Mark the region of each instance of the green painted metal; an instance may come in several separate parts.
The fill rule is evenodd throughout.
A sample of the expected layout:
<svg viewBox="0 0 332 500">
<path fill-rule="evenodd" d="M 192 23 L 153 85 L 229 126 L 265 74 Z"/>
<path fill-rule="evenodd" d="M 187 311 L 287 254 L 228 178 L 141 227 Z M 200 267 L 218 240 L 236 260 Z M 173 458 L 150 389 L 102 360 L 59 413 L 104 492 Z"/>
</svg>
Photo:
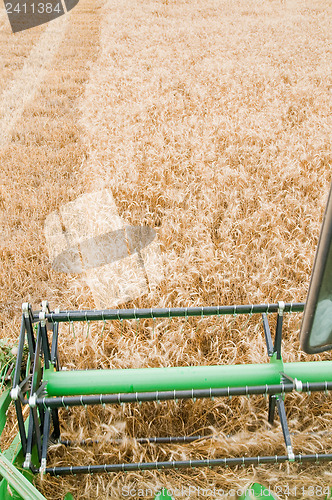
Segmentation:
<svg viewBox="0 0 332 500">
<path fill-rule="evenodd" d="M 44 378 L 47 382 L 47 392 L 49 396 L 96 394 L 102 394 L 123 392 L 127 393 L 175 390 L 202 389 L 233 386 L 269 384 L 280 384 L 280 378 L 278 366 L 271 363 L 258 365 L 228 365 L 214 366 L 154 368 L 99 370 L 73 371 L 64 371 L 56 372 L 45 369 Z"/>
<path fill-rule="evenodd" d="M 28 495 L 23 496 L 15 491 L 15 484 L 11 483 L 12 474 L 11 472 L 9 478 L 4 475 L 0 472 L 3 477 L 0 481 L 0 499 L 5 500 L 32 499 L 30 500 L 39 499 L 44 499 L 45 497 L 40 494 L 32 484 L 33 478 L 34 477 L 31 471 L 18 469 L 23 462 L 24 458 L 22 452 L 20 436 L 21 435 L 17 434 L 10 446 L 1 455 L 2 463 L 9 463 L 15 470 L 17 474 L 15 474 L 15 481 L 21 482 L 26 485 L 26 480 L 30 485 L 30 489 Z M 28 426 L 28 419 L 25 423 L 26 431 Z M 36 450 L 33 448 L 33 457 L 35 456 Z"/>
<path fill-rule="evenodd" d="M 22 464 L 24 458 L 22 452 L 20 436 L 21 435 L 17 434 L 9 448 L 2 453 L 2 456 L 12 464 L 19 465 L 17 464 Z M 6 500 L 13 499 L 18 499 L 23 498 L 17 494 L 13 491 L 8 489 L 8 482 L 4 477 L 0 482 L 0 498 Z M 24 471 L 24 474 L 29 481 L 32 481 L 32 474 L 28 471 Z M 26 429 L 28 425 L 28 421 L 26 421 L 25 425 Z"/>
<path fill-rule="evenodd" d="M 45 497 L 34 487 L 30 481 L 23 476 L 19 471 L 4 455 L 5 454 L 0 454 L 0 474 L 7 482 L 10 487 L 14 489 L 17 494 L 23 499 L 36 500 L 45 500 Z"/>
<path fill-rule="evenodd" d="M 332 361 L 313 361 L 311 362 L 302 362 L 284 363 L 284 367 L 285 373 L 294 379 L 296 378 L 304 383 L 308 382 L 310 383 L 330 381 L 332 380 Z"/>
<path fill-rule="evenodd" d="M 6 413 L 8 408 L 11 401 L 10 394 L 10 388 L 7 388 L 1 393 L 0 398 L 0 436 L 6 424 Z"/>
<path fill-rule="evenodd" d="M 20 435 L 18 434 L 13 441 L 9 448 L 0 454 L 0 500 L 47 500 L 33 485 L 34 474 L 31 471 L 20 469 L 20 465 L 23 463 L 24 457 L 22 453 Z M 64 500 L 74 500 L 74 498 L 69 492 L 64 496 Z M 33 448 L 33 459 L 35 458 L 37 449 Z M 27 430 L 28 425 L 28 419 L 25 424 Z"/>
<path fill-rule="evenodd" d="M 157 493 L 154 499 L 155 500 L 163 500 L 161 499 L 168 500 L 174 500 L 174 497 L 170 494 L 166 488 L 161 488 L 163 489 L 158 492 Z"/>
<path fill-rule="evenodd" d="M 277 500 L 279 498 L 278 497 L 274 495 L 271 491 L 262 485 L 258 483 L 252 483 L 240 497 L 238 497 L 238 500 L 259 500 L 264 498 L 265 499 L 273 499 Z"/>
<path fill-rule="evenodd" d="M 280 384 L 280 373 L 283 372 L 292 378 L 304 382 L 332 382 L 332 361 L 288 363 L 284 363 L 280 360 L 274 360 L 273 362 L 261 364 L 184 367 L 124 369 L 73 371 L 64 371 L 56 372 L 52 370 L 45 370 L 44 379 L 47 383 L 47 392 L 49 396 L 53 396 L 124 393 L 163 391 L 234 387 Z"/>
</svg>

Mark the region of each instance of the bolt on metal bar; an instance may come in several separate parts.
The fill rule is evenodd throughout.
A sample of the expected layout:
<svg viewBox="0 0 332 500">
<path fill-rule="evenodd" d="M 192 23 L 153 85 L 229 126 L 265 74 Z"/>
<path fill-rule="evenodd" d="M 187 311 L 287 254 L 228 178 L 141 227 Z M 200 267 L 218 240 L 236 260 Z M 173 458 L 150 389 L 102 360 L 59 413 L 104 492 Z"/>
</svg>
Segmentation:
<svg viewBox="0 0 332 500">
<path fill-rule="evenodd" d="M 283 314 L 285 310 L 285 303 L 281 301 L 278 304 L 278 310 L 277 321 L 275 337 L 274 347 L 274 351 L 276 354 L 277 359 L 281 359 L 281 352 L 282 332 L 283 318 Z"/>
<path fill-rule="evenodd" d="M 24 424 L 24 420 L 22 410 L 22 405 L 20 400 L 16 400 L 14 401 L 16 413 L 19 430 L 21 442 L 22 450 L 23 454 L 26 455 L 27 447 L 27 437 L 25 428 Z"/>
<path fill-rule="evenodd" d="M 54 322 L 53 327 L 53 332 L 51 350 L 51 362 L 53 366 L 57 369 L 59 369 L 58 352 L 58 344 L 59 328 L 59 324 Z"/>
<path fill-rule="evenodd" d="M 37 408 L 35 407 L 30 409 L 30 418 L 32 418 L 33 424 L 33 433 L 35 436 L 37 447 L 38 457 L 39 461 L 41 460 L 42 448 L 42 437 L 41 430 L 38 417 Z"/>
<path fill-rule="evenodd" d="M 258 305 L 244 305 L 195 307 L 169 308 L 122 309 L 100 310 L 64 311 L 46 313 L 45 318 L 49 323 L 62 322 L 90 321 L 109 320 L 123 320 L 136 319 L 186 317 L 224 315 L 232 315 L 264 313 L 276 313 L 279 309 L 279 304 L 262 304 Z M 302 312 L 304 309 L 304 303 L 284 303 L 284 312 Z M 39 321 L 39 313 L 37 312 L 32 315 L 35 322 Z"/>
<path fill-rule="evenodd" d="M 294 461 L 294 454 L 292 446 L 288 424 L 287 419 L 286 412 L 283 399 L 279 396 L 280 395 L 276 396 L 276 401 L 278 409 L 278 412 L 283 433 L 285 443 L 288 456 L 290 461 Z"/>
<path fill-rule="evenodd" d="M 33 330 L 33 323 L 35 319 L 32 312 L 31 307 L 29 303 L 24 303 L 22 306 L 23 316 L 25 324 L 29 350 L 30 355 L 30 359 L 33 360 L 35 352 L 35 338 Z"/>
<path fill-rule="evenodd" d="M 268 355 L 270 357 L 272 357 L 274 350 L 272 338 L 269 326 L 267 315 L 268 314 L 264 313 L 262 314 L 263 322 L 263 326 L 265 337 Z"/>
<path fill-rule="evenodd" d="M 52 418 L 53 426 L 52 439 L 54 439 L 56 440 L 60 438 L 60 425 L 59 421 L 58 410 L 57 408 L 53 408 L 52 411 Z"/>
<path fill-rule="evenodd" d="M 268 421 L 272 426 L 274 422 L 276 403 L 276 396 L 270 394 L 269 398 L 268 413 Z"/>
<path fill-rule="evenodd" d="M 272 463 L 278 464 L 289 461 L 288 455 L 276 456 L 238 457 L 214 459 L 174 461 L 131 463 L 107 464 L 80 466 L 71 466 L 46 468 L 46 472 L 53 476 L 100 473 L 106 473 L 131 471 L 154 470 L 173 469 L 205 467 L 217 467 L 257 465 Z M 332 454 L 300 454 L 294 456 L 294 462 L 307 462 L 332 461 Z"/>
<path fill-rule="evenodd" d="M 44 364 L 46 369 L 48 369 L 50 364 L 51 357 L 47 333 L 46 324 L 42 321 L 38 324 L 40 325 L 40 329 L 42 341 L 42 345 L 44 357 Z"/>
</svg>

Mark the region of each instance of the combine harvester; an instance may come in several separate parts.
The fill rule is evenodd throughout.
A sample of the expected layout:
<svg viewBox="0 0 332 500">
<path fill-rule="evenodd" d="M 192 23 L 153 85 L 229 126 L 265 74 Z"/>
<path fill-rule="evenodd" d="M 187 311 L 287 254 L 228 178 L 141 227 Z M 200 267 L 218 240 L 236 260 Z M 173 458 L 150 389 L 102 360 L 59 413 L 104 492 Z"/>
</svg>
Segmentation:
<svg viewBox="0 0 332 500">
<path fill-rule="evenodd" d="M 6 418 L 5 413 L 11 400 L 15 405 L 19 434 L 12 446 L 1 455 L 0 470 L 3 479 L 0 485 L 0 498 L 6 498 L 8 483 L 23 498 L 43 498 L 30 482 L 34 474 L 49 474 L 55 476 L 72 474 L 113 473 L 133 471 L 271 464 L 286 462 L 307 462 L 332 461 L 332 453 L 299 454 L 293 449 L 284 404 L 285 396 L 292 392 L 312 393 L 318 391 L 328 394 L 332 389 L 332 361 L 283 362 L 281 352 L 283 319 L 285 314 L 304 312 L 301 329 L 301 346 L 306 353 L 316 353 L 332 348 L 332 197 L 331 190 L 326 209 L 305 309 L 303 303 L 285 303 L 281 301 L 275 304 L 219 306 L 178 308 L 68 311 L 50 310 L 47 302 L 43 302 L 41 311 L 33 311 L 28 303 L 24 304 L 15 368 L 11 377 L 11 386 L 2 392 L 0 404 L 0 431 L 4 428 Z M 49 441 L 61 441 L 59 414 L 74 406 L 103 405 L 171 400 L 244 396 L 265 395 L 268 399 L 268 420 L 272 425 L 277 410 L 283 432 L 285 451 L 282 455 L 230 457 L 210 459 L 130 463 L 109 463 L 62 466 L 48 466 L 47 456 Z M 77 322 L 100 322 L 165 318 L 183 318 L 231 315 L 251 315 L 262 314 L 262 326 L 265 336 L 268 362 L 259 364 L 200 366 L 157 368 L 61 371 L 58 352 L 63 324 L 72 325 Z M 140 443 L 190 443 L 205 436 L 170 436 L 137 438 Z M 273 340 L 267 314 L 276 314 L 276 330 Z M 23 370 L 24 349 L 28 349 L 28 367 Z M 157 498 L 170 498 L 165 490 Z M 16 469 L 22 465 L 26 478 Z M 257 495 L 242 498 L 261 498 Z M 28 419 L 23 417 L 28 411 Z"/>
</svg>

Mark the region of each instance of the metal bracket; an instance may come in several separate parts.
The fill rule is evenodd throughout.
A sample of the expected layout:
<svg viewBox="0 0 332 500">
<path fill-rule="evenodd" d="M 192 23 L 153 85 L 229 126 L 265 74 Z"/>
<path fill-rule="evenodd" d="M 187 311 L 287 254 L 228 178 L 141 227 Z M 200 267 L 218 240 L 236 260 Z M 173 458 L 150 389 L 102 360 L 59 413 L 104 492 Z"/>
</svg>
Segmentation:
<svg viewBox="0 0 332 500">
<path fill-rule="evenodd" d="M 283 301 L 279 301 L 278 304 L 278 312 L 276 330 L 274 346 L 274 351 L 277 355 L 277 359 L 281 359 L 281 349 L 282 333 L 283 317 L 283 313 L 285 308 L 285 304 Z"/>
<path fill-rule="evenodd" d="M 19 397 L 21 390 L 19 386 L 18 386 L 11 388 L 10 395 L 12 400 L 15 401 L 19 399 Z"/>
</svg>

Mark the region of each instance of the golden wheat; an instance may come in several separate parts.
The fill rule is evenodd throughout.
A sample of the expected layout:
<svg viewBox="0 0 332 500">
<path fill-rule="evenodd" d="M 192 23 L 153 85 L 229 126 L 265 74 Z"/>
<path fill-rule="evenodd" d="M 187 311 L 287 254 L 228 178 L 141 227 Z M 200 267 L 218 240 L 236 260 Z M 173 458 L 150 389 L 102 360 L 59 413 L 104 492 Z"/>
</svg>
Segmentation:
<svg viewBox="0 0 332 500">
<path fill-rule="evenodd" d="M 130 225 L 148 224 L 156 229 L 163 250 L 165 278 L 157 289 L 126 307 L 181 306 L 305 300 L 314 254 L 331 176 L 331 111 L 330 4 L 325 0 L 305 4 L 299 0 L 206 1 L 170 0 L 108 1 L 103 4 L 82 0 L 71 13 L 65 38 L 35 100 L 28 105 L 9 142 L 0 152 L 2 226 L 1 335 L 17 340 L 21 302 L 30 301 L 36 309 L 41 299 L 48 299 L 52 308 L 94 308 L 93 296 L 77 276 L 60 275 L 51 269 L 42 230 L 47 214 L 84 193 L 105 188 L 111 189 L 121 217 Z M 50 464 L 75 464 L 135 460 L 175 459 L 284 452 L 281 428 L 269 429 L 266 423 L 266 402 L 261 398 L 226 400 L 134 405 L 104 409 L 74 409 L 61 415 L 65 439 L 101 438 L 104 443 L 83 449 L 78 443 L 70 454 L 60 445 L 50 447 Z M 94 326 L 89 333 L 78 325 L 74 333 L 62 329 L 61 357 L 69 368 L 129 367 L 252 362 L 266 362 L 262 327 L 254 316 L 246 325 L 238 318 L 189 321 L 108 323 L 103 334 Z M 146 488 L 214 485 L 228 490 L 257 480 L 273 486 L 287 483 L 293 486 L 326 485 L 331 482 L 328 465 L 287 465 L 269 467 L 137 473 L 80 477 L 35 479 L 47 498 L 60 499 L 67 490 L 84 498 L 123 498 L 123 487 Z M 287 396 L 286 400 L 295 450 L 331 450 L 329 434 L 305 437 L 308 432 L 330 430 L 330 399 L 319 396 Z M 11 56 L 2 67 L 1 90 L 5 89 L 44 28 L 18 33 L 16 46 L 9 31 L 1 35 Z M 137 444 L 132 436 L 211 432 L 216 439 L 185 445 L 155 447 Z M 300 315 L 286 317 L 283 350 L 285 361 L 308 359 L 298 348 Z M 115 437 L 123 438 L 121 446 L 105 442 Z M 315 358 L 328 359 L 328 353 Z"/>
</svg>

